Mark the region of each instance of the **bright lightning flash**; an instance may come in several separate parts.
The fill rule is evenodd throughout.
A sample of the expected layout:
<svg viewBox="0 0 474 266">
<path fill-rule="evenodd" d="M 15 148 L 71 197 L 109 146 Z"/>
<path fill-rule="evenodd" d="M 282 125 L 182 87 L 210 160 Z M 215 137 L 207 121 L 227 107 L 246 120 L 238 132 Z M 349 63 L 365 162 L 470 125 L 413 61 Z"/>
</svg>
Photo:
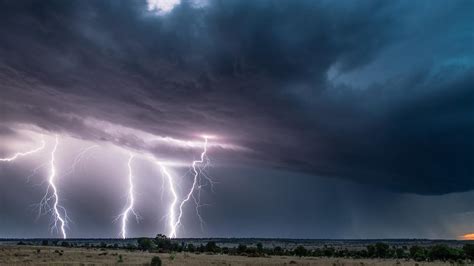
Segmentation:
<svg viewBox="0 0 474 266">
<path fill-rule="evenodd" d="M 47 190 L 40 204 L 40 215 L 42 209 L 45 208 L 47 212 L 51 212 L 53 216 L 53 229 L 57 229 L 59 223 L 59 228 L 63 239 L 67 239 L 67 236 L 65 228 L 67 227 L 68 219 L 67 213 L 65 208 L 59 205 L 59 196 L 57 187 L 55 181 L 57 174 L 55 163 L 55 155 L 59 142 L 57 134 L 55 137 L 55 143 L 53 149 L 51 153 L 50 166 L 50 172 L 48 180 L 49 185 Z M 53 202 L 52 207 L 49 208 L 49 203 L 52 199 Z M 50 196 L 50 192 L 52 193 Z"/>
<path fill-rule="evenodd" d="M 175 188 L 174 182 L 173 178 L 169 172 L 161 163 L 157 162 L 163 174 L 166 178 L 168 180 L 169 186 L 171 193 L 173 196 L 173 200 L 169 208 L 169 212 L 168 213 L 170 230 L 169 234 L 168 234 L 170 238 L 175 238 L 176 236 L 176 228 L 175 223 L 176 225 L 175 219 L 176 221 L 175 214 L 175 206 L 177 202 L 178 198 Z"/>
<path fill-rule="evenodd" d="M 199 173 L 202 172 L 200 168 L 198 171 L 198 164 L 203 164 L 206 160 L 207 147 L 208 141 L 208 137 L 204 136 L 204 147 L 203 151 L 200 156 L 200 160 L 195 160 L 192 164 L 192 168 L 194 173 L 194 177 L 192 186 L 190 190 L 186 196 L 179 205 L 179 213 L 177 218 L 176 215 L 175 207 L 178 201 L 178 195 L 175 188 L 175 182 L 173 177 L 164 165 L 160 161 L 154 160 L 159 167 L 163 175 L 166 179 L 168 183 L 169 187 L 169 191 L 171 192 L 173 199 L 169 207 L 167 216 L 170 230 L 168 234 L 170 238 L 177 238 L 177 230 L 181 223 L 181 219 L 183 215 L 183 208 L 186 203 L 193 197 L 196 203 L 196 212 L 202 224 L 203 220 L 199 212 L 199 202 L 193 194 L 196 190 L 200 190 L 201 188 L 199 177 Z M 210 180 L 208 177 L 205 178 Z"/>
<path fill-rule="evenodd" d="M 19 152 L 10 157 L 4 158 L 0 158 L 0 162 L 10 162 L 15 160 L 19 158 L 20 157 L 26 156 L 40 151 L 45 148 L 45 142 L 42 138 L 41 143 L 41 144 L 39 147 L 29 151 L 23 152 Z"/>
<path fill-rule="evenodd" d="M 173 198 L 168 210 L 169 236 L 171 238 L 177 237 L 177 229 L 181 225 L 181 220 L 183 216 L 183 207 L 192 197 L 196 205 L 196 212 L 202 226 L 203 220 L 199 212 L 201 187 L 201 175 L 210 183 L 212 189 L 213 181 L 205 174 L 204 169 L 209 165 L 209 160 L 206 155 L 208 146 L 208 139 L 213 136 L 203 136 L 204 140 L 203 149 L 199 160 L 192 161 L 192 171 L 194 175 L 193 182 L 191 188 L 179 205 L 179 212 L 177 216 L 175 208 L 178 203 L 178 195 L 175 188 L 175 181 L 172 175 L 164 165 L 163 163 L 154 159 L 155 162 L 159 167 L 164 178 L 163 182 L 167 181 Z M 56 153 L 59 143 L 58 137 L 56 134 L 54 145 L 50 156 L 50 160 L 48 164 L 44 164 L 34 170 L 34 175 L 39 168 L 48 165 L 50 167 L 47 190 L 40 203 L 39 216 L 45 211 L 45 213 L 51 213 L 53 217 L 53 221 L 52 230 L 56 230 L 60 231 L 63 239 L 67 239 L 66 229 L 69 220 L 66 209 L 59 204 L 60 200 L 56 180 L 58 176 L 56 168 Z M 121 220 L 121 236 L 124 240 L 127 236 L 127 223 L 130 215 L 133 214 L 138 221 L 140 217 L 134 210 L 134 205 L 135 201 L 134 194 L 134 178 L 132 168 L 132 162 L 135 156 L 131 152 L 128 161 L 128 189 L 127 202 L 124 211 L 116 218 Z M 40 146 L 29 151 L 23 152 L 19 152 L 10 157 L 4 158 L 0 158 L 0 162 L 10 162 L 22 157 L 38 152 L 45 148 L 45 142 L 43 139 Z M 73 173 L 77 165 L 88 151 L 98 147 L 96 144 L 81 151 L 75 159 L 70 169 L 65 175 Z"/>
<path fill-rule="evenodd" d="M 49 163 L 50 167 L 50 173 L 48 179 L 48 183 L 49 183 L 47 191 L 40 204 L 40 215 L 43 208 L 52 213 L 54 218 L 53 225 L 53 229 L 58 229 L 58 223 L 63 239 L 67 238 L 66 230 L 65 229 L 67 225 L 68 219 L 66 210 L 59 203 L 59 198 L 58 191 L 57 187 L 55 183 L 55 179 L 57 175 L 55 164 L 55 155 L 59 142 L 57 134 L 55 137 L 55 144 L 51 153 L 51 158 Z M 0 158 L 0 162 L 10 162 L 15 160 L 21 157 L 29 155 L 40 151 L 44 149 L 46 144 L 43 138 L 41 144 L 38 148 L 25 152 L 19 152 L 15 154 L 11 157 L 5 158 Z M 49 202 L 53 199 L 53 204 L 50 208 Z M 53 193 L 50 196 L 50 190 Z M 64 215 L 60 215 L 62 211 Z M 38 168 L 34 170 L 35 172 Z"/>
<path fill-rule="evenodd" d="M 121 217 L 121 235 L 122 239 L 125 239 L 127 234 L 127 223 L 129 214 L 132 213 L 135 217 L 138 223 L 139 218 L 138 214 L 134 211 L 134 204 L 135 200 L 134 195 L 134 190 L 132 166 L 132 162 L 134 158 L 134 154 L 130 154 L 130 156 L 128 162 L 128 172 L 129 170 L 128 176 L 129 188 L 128 192 L 127 205 L 124 211 L 119 217 L 120 219 Z"/>
<path fill-rule="evenodd" d="M 178 217 L 176 221 L 172 226 L 172 230 L 173 230 L 175 237 L 176 235 L 176 231 L 178 226 L 181 225 L 181 219 L 183 215 L 183 206 L 189 201 L 196 189 L 200 189 L 199 181 L 198 177 L 199 173 L 197 169 L 197 165 L 200 164 L 204 163 L 207 151 L 208 137 L 204 136 L 204 146 L 203 151 L 200 156 L 200 160 L 197 160 L 193 161 L 192 166 L 194 174 L 194 177 L 192 186 L 189 192 L 180 204 L 179 207 L 179 213 Z M 195 200 L 197 205 L 196 206 L 196 212 L 201 222 L 203 221 L 201 216 L 199 212 L 199 205 L 197 200 Z M 172 237 L 171 234 L 170 237 Z"/>
</svg>

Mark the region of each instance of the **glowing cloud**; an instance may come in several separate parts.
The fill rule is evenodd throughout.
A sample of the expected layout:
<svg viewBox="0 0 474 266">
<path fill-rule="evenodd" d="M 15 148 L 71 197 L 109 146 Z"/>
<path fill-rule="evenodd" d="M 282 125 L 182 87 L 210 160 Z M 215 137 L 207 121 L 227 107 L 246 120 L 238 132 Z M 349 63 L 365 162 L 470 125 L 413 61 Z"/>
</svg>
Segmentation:
<svg viewBox="0 0 474 266">
<path fill-rule="evenodd" d="M 165 13 L 169 12 L 177 5 L 182 1 L 180 0 L 148 0 L 148 10 L 152 11 L 156 11 L 160 13 Z"/>
<path fill-rule="evenodd" d="M 0 162 L 8 162 L 13 161 L 19 158 L 20 157 L 26 156 L 40 151 L 45 148 L 45 141 L 43 140 L 41 140 L 41 145 L 38 147 L 29 151 L 23 152 L 19 152 L 14 154 L 13 156 L 4 158 L 0 158 Z"/>
<path fill-rule="evenodd" d="M 210 135 L 202 135 L 203 140 L 184 140 L 168 137 L 140 134 L 142 132 L 133 132 L 145 138 L 145 146 L 150 142 L 162 147 L 173 147 L 186 148 L 190 150 L 200 150 L 200 155 L 197 160 L 192 161 L 188 159 L 182 160 L 193 177 L 192 186 L 180 195 L 180 188 L 171 167 L 182 167 L 178 162 L 168 160 L 167 154 L 161 158 L 156 158 L 154 154 L 140 147 L 121 145 L 121 142 L 112 142 L 113 146 L 124 150 L 129 153 L 127 164 L 127 198 L 125 205 L 121 213 L 115 220 L 120 221 L 120 237 L 124 239 L 129 237 L 128 223 L 131 215 L 134 215 L 137 221 L 141 218 L 135 211 L 135 194 L 133 161 L 138 156 L 143 156 L 151 160 L 159 169 L 163 177 L 163 189 L 167 190 L 172 200 L 166 208 L 167 225 L 169 229 L 167 233 L 170 238 L 176 238 L 184 215 L 184 206 L 192 199 L 196 205 L 196 212 L 202 226 L 203 220 L 199 212 L 200 203 L 201 179 L 205 178 L 212 186 L 213 182 L 204 171 L 209 162 L 207 152 L 210 147 L 231 148 L 232 144 L 223 144 L 209 143 L 209 139 L 217 138 Z M 9 162 L 28 155 L 41 151 L 47 146 L 51 146 L 50 154 L 44 163 L 37 167 L 29 177 L 36 174 L 38 170 L 44 167 L 49 169 L 47 176 L 47 189 L 39 204 L 39 210 L 38 217 L 44 214 L 49 214 L 52 218 L 51 230 L 59 233 L 63 239 L 66 239 L 69 219 L 66 209 L 62 206 L 59 192 L 58 179 L 73 174 L 79 164 L 89 152 L 102 146 L 94 144 L 82 149 L 74 158 L 70 167 L 64 172 L 58 171 L 57 153 L 60 140 L 59 135 L 55 135 L 51 143 L 47 143 L 42 139 L 39 146 L 28 151 L 18 152 L 6 158 L 0 158 L 1 162 Z M 62 141 L 67 147 L 67 136 L 63 137 Z"/>
<path fill-rule="evenodd" d="M 466 234 L 462 236 L 461 237 L 462 240 L 474 240 L 474 233 L 469 233 L 467 234 Z"/>
</svg>

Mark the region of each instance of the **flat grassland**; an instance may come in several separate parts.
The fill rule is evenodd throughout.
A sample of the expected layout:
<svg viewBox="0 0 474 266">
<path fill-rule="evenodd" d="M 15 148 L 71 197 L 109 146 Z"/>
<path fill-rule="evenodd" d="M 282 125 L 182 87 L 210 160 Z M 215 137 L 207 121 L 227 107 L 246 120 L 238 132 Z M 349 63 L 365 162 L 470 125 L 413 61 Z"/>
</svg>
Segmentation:
<svg viewBox="0 0 474 266">
<path fill-rule="evenodd" d="M 153 256 L 159 256 L 164 265 L 342 265 L 359 265 L 436 265 L 451 265 L 448 263 L 436 262 L 426 263 L 400 260 L 364 259 L 319 258 L 303 258 L 282 256 L 262 257 L 255 258 L 240 256 L 183 253 L 169 254 L 163 254 L 135 251 L 92 248 L 88 249 L 84 248 L 72 248 L 37 246 L 0 246 L 0 265 L 24 264 L 41 265 L 111 265 L 115 264 L 132 265 L 149 265 Z"/>
</svg>

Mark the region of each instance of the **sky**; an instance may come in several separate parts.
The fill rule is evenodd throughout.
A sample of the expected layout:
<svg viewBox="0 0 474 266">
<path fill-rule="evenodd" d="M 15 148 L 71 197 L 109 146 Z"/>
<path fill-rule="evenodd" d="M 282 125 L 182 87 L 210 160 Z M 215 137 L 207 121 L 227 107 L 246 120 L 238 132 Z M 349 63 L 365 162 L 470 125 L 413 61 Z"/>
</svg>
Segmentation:
<svg viewBox="0 0 474 266">
<path fill-rule="evenodd" d="M 52 208 L 57 199 L 59 215 L 70 217 L 65 228 L 69 237 L 121 237 L 123 213 L 134 199 L 133 208 L 139 219 L 129 212 L 126 221 L 127 237 L 169 235 L 176 221 L 180 203 L 191 195 L 183 205 L 181 223 L 176 226 L 176 237 L 383 238 L 457 238 L 474 230 L 474 1 L 396 1 L 224 0 L 140 0 L 132 1 L 100 0 L 94 1 L 27 0 L 0 2 L 0 158 L 9 158 L 18 152 L 40 149 L 11 161 L 0 161 L 0 237 L 62 237 L 60 221 Z M 40 203 L 45 194 L 50 206 L 40 210 Z M 54 196 L 51 181 L 58 191 Z M 193 186 L 195 172 L 198 184 Z"/>
</svg>

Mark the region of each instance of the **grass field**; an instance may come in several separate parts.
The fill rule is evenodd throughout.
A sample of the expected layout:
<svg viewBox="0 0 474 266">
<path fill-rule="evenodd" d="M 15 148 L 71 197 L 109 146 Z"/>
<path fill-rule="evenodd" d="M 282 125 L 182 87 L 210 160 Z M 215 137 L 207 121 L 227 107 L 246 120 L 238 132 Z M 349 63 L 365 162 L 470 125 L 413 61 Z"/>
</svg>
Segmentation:
<svg viewBox="0 0 474 266">
<path fill-rule="evenodd" d="M 24 264 L 39 265 L 110 265 L 114 264 L 131 265 L 148 265 L 154 256 L 159 256 L 164 265 L 342 265 L 414 265 L 449 265 L 451 264 L 439 262 L 424 263 L 400 260 L 362 259 L 358 260 L 352 259 L 324 258 L 306 258 L 275 256 L 264 258 L 260 257 L 254 258 L 238 256 L 200 254 L 181 253 L 171 254 L 162 254 L 134 251 L 92 248 L 88 249 L 84 248 L 68 248 L 37 246 L 0 246 L 0 265 Z"/>
</svg>

